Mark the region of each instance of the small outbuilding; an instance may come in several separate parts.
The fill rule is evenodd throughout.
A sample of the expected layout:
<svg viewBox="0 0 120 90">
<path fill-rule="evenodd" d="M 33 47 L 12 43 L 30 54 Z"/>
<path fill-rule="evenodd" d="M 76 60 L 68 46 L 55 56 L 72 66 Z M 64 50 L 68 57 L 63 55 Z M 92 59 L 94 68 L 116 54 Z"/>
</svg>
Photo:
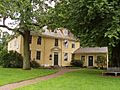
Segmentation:
<svg viewBox="0 0 120 90">
<path fill-rule="evenodd" d="M 72 59 L 77 60 L 82 60 L 83 62 L 83 66 L 90 67 L 98 67 L 98 65 L 97 61 L 101 64 L 102 65 L 101 61 L 98 61 L 100 58 L 100 57 L 104 57 L 105 61 L 103 61 L 107 64 L 103 64 L 104 69 L 105 68 L 108 68 L 108 48 L 106 47 L 87 47 L 85 48 L 78 48 L 74 53 L 74 58 Z"/>
</svg>

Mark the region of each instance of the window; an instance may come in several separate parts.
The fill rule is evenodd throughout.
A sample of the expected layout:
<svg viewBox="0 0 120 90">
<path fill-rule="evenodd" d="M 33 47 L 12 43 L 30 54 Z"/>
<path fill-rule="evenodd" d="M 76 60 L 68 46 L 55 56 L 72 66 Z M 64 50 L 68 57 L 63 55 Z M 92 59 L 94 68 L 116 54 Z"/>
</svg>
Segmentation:
<svg viewBox="0 0 120 90">
<path fill-rule="evenodd" d="M 64 53 L 64 61 L 67 61 L 68 59 L 68 53 Z"/>
<path fill-rule="evenodd" d="M 75 43 L 73 41 L 72 46 L 72 48 L 75 48 Z"/>
<path fill-rule="evenodd" d="M 55 46 L 58 46 L 58 39 L 55 39 Z"/>
<path fill-rule="evenodd" d="M 36 54 L 36 59 L 39 60 L 40 60 L 41 56 L 41 51 L 37 51 Z"/>
<path fill-rule="evenodd" d="M 65 40 L 64 43 L 64 45 L 67 49 L 68 47 L 68 40 Z"/>
<path fill-rule="evenodd" d="M 85 61 L 85 56 L 81 56 L 81 60 L 84 61 Z"/>
<path fill-rule="evenodd" d="M 40 44 L 41 46 L 41 36 L 39 36 L 37 40 L 37 44 Z"/>
<path fill-rule="evenodd" d="M 29 44 L 33 43 L 32 42 L 32 35 L 30 35 L 29 40 Z"/>
</svg>

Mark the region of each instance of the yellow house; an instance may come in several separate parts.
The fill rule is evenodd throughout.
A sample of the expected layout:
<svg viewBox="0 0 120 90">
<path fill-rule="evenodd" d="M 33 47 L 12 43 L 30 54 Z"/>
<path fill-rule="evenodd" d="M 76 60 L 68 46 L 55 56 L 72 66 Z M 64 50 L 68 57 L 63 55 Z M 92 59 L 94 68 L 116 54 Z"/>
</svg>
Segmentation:
<svg viewBox="0 0 120 90">
<path fill-rule="evenodd" d="M 85 47 L 87 48 L 78 48 L 74 53 L 74 59 L 77 60 L 82 60 L 83 62 L 83 66 L 90 67 L 98 67 L 96 63 L 96 61 L 99 57 L 100 56 L 104 56 L 106 59 L 106 65 L 103 66 L 106 68 L 108 68 L 108 48 L 106 47 L 92 47 L 94 48 L 90 47 Z"/>
<path fill-rule="evenodd" d="M 29 39 L 30 47 L 30 52 L 31 60 L 33 60 L 37 61 L 40 65 L 45 66 L 52 66 L 56 65 L 63 66 L 70 66 L 70 62 L 71 62 L 73 52 L 79 48 L 80 46 L 80 45 L 79 41 L 73 36 L 74 35 L 67 30 L 65 29 L 60 29 L 58 30 L 53 30 L 55 31 L 49 30 L 44 30 L 46 31 L 42 33 L 36 32 L 31 32 L 31 35 Z M 8 44 L 8 51 L 13 50 L 14 50 L 22 54 L 23 56 L 23 49 L 24 51 L 23 44 L 23 38 L 20 34 L 19 36 L 11 40 Z"/>
<path fill-rule="evenodd" d="M 82 60 L 84 61 L 84 65 L 82 66 L 91 67 L 97 67 L 97 64 L 94 62 L 97 60 L 98 56 L 105 56 L 106 58 L 106 65 L 103 67 L 108 67 L 108 48 L 106 47 L 98 47 L 90 48 L 92 47 L 86 48 L 80 48 L 80 44 L 79 40 L 78 40 L 74 37 L 72 33 L 65 29 L 60 29 L 56 30 L 53 30 L 55 31 L 49 30 L 44 30 L 46 31 L 42 33 L 36 32 L 31 32 L 31 35 L 29 39 L 30 48 L 30 52 L 31 60 L 35 60 L 37 62 L 42 66 L 52 66 L 56 65 L 61 66 L 70 66 L 70 63 L 73 58 L 72 56 L 74 55 L 74 60 Z M 10 41 L 8 44 L 8 51 L 13 50 L 18 52 L 22 54 L 23 55 L 24 48 L 23 47 L 23 37 L 20 35 Z"/>
</svg>

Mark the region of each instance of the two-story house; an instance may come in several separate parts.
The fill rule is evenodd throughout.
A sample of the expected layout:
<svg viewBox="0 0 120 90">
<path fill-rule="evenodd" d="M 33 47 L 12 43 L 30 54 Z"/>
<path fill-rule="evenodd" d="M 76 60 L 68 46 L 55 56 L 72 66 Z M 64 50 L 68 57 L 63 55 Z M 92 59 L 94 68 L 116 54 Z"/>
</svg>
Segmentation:
<svg viewBox="0 0 120 90">
<path fill-rule="evenodd" d="M 46 31 L 42 33 L 36 32 L 31 32 L 31 35 L 29 39 L 30 47 L 30 52 L 31 60 L 33 60 L 37 61 L 40 65 L 45 66 L 52 66 L 56 65 L 63 66 L 70 66 L 70 64 L 72 57 L 72 53 L 80 47 L 80 42 L 73 36 L 74 35 L 67 30 L 65 29 L 60 29 L 58 30 L 53 30 L 55 31 L 49 30 L 44 30 Z M 20 35 L 10 41 L 8 44 L 8 51 L 13 50 L 14 50 L 22 54 L 23 56 L 23 37 Z"/>
</svg>

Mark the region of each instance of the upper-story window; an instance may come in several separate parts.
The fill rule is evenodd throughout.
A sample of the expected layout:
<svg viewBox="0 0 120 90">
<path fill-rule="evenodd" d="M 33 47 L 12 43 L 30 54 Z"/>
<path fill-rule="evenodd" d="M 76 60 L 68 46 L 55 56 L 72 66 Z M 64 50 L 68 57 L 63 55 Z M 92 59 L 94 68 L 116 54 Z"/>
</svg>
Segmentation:
<svg viewBox="0 0 120 90">
<path fill-rule="evenodd" d="M 75 48 L 75 44 L 76 43 L 72 42 L 72 48 Z"/>
<path fill-rule="evenodd" d="M 68 47 L 68 40 L 65 40 L 64 43 L 64 45 L 67 49 Z"/>
<path fill-rule="evenodd" d="M 58 39 L 55 39 L 55 46 L 58 46 Z"/>
<path fill-rule="evenodd" d="M 29 44 L 33 43 L 32 42 L 32 35 L 30 35 L 29 40 Z"/>
<path fill-rule="evenodd" d="M 37 44 L 40 44 L 41 46 L 41 39 L 42 41 L 41 36 L 39 36 L 37 40 Z"/>
</svg>

